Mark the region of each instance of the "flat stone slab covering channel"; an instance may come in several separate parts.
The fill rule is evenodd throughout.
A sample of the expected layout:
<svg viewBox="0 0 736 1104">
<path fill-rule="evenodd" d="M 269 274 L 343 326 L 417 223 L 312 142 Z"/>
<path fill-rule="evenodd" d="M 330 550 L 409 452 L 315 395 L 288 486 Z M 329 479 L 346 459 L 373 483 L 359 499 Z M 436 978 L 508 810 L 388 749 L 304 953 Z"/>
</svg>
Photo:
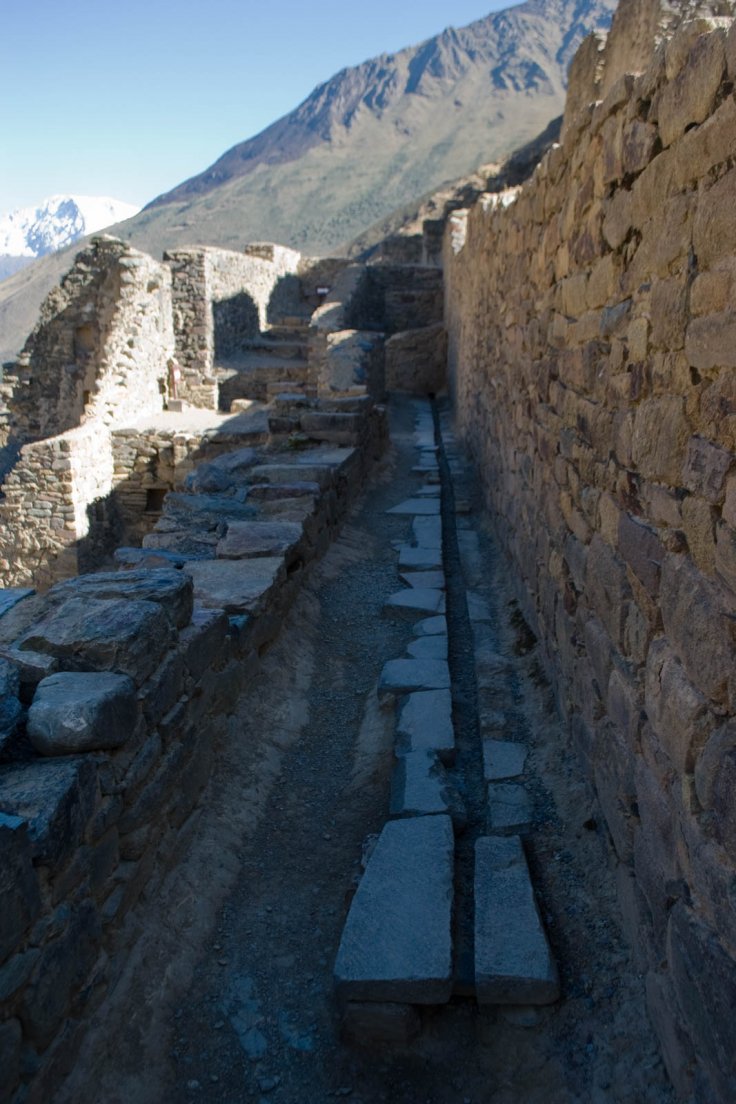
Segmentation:
<svg viewBox="0 0 736 1104">
<path fill-rule="evenodd" d="M 129 915 L 139 939 L 115 993 L 96 1011 L 80 1055 L 54 1104 L 178 1104 L 199 1101 L 227 1104 L 323 1104 L 342 1099 L 359 1104 L 667 1104 L 673 1099 L 644 1008 L 643 982 L 621 933 L 615 897 L 615 870 L 532 647 L 521 647 L 512 583 L 483 518 L 475 473 L 453 441 L 451 423 L 443 409 L 442 425 L 457 513 L 457 533 L 475 533 L 446 551 L 447 609 L 383 612 L 390 598 L 402 591 L 401 570 L 439 568 L 443 557 L 406 555 L 419 530 L 438 534 L 439 516 L 422 512 L 440 499 L 422 497 L 426 477 L 413 431 L 418 410 L 426 420 L 428 401 L 396 398 L 391 405 L 392 446 L 336 541 L 308 580 L 263 664 L 263 675 L 244 697 L 217 754 L 217 769 L 203 797 L 197 837 L 170 877 Z M 528 792 L 532 818 L 522 841 L 541 917 L 560 971 L 561 1001 L 541 1008 L 526 1004 L 478 1006 L 475 997 L 456 995 L 439 1008 L 416 1005 L 381 1023 L 387 1036 L 366 1046 L 343 1036 L 333 971 L 348 911 L 376 838 L 389 820 L 396 720 L 392 687 L 382 705 L 376 689 L 387 662 L 411 656 L 411 641 L 442 635 L 447 628 L 456 746 L 444 726 L 430 734 L 455 785 L 465 762 L 477 761 L 475 792 L 485 796 L 482 739 L 524 744 L 511 767 L 501 766 L 502 747 L 490 760 Z M 491 618 L 457 617 L 458 571 Z M 401 738 L 408 752 L 421 708 L 403 713 Z M 475 668 L 457 679 L 458 656 L 475 655 Z M 472 819 L 464 835 L 491 834 Z M 442 503 L 449 503 L 445 470 Z M 460 726 L 472 707 L 474 723 Z M 474 699 L 459 699 L 458 684 Z"/>
</svg>

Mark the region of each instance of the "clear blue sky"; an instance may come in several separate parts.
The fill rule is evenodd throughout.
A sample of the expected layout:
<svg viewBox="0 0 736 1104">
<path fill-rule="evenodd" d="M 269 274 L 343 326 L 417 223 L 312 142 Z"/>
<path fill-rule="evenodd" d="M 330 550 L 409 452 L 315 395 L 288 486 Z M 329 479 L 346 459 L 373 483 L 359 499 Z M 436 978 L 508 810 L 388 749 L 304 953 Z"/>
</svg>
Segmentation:
<svg viewBox="0 0 736 1104">
<path fill-rule="evenodd" d="M 228 148 L 254 134 L 298 104 L 318 84 L 342 68 L 418 42 L 451 25 L 458 27 L 510 4 L 510 0 L 422 0 L 417 5 L 400 0 L 375 0 L 363 5 L 341 0 L 103 0 L 7 0 L 0 15 L 0 214 L 56 193 L 103 194 L 140 205 L 209 165 Z"/>
</svg>

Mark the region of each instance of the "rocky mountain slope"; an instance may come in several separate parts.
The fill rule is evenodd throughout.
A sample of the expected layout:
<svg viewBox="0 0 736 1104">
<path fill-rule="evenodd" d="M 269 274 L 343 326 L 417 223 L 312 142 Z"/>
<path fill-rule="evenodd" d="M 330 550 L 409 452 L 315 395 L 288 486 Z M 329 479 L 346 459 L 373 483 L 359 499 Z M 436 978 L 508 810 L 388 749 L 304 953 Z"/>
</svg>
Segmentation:
<svg viewBox="0 0 736 1104">
<path fill-rule="evenodd" d="M 539 133 L 563 108 L 567 66 L 584 35 L 609 24 L 616 0 L 528 0 L 516 7 L 494 13 L 461 29 L 450 28 L 417 46 L 382 56 L 341 72 L 315 90 L 297 109 L 253 138 L 231 149 L 207 170 L 159 198 L 133 218 L 116 227 L 113 233 L 158 256 L 164 248 L 197 242 L 238 249 L 251 240 L 274 240 L 316 255 L 333 252 L 397 208 L 474 170 L 477 165 L 500 159 Z M 57 258 L 29 277 L 25 271 L 0 284 L 0 360 L 14 353 L 32 326 L 41 298 L 71 260 Z"/>
<path fill-rule="evenodd" d="M 139 207 L 108 197 L 69 195 L 57 195 L 44 199 L 36 206 L 17 209 L 0 217 L 0 280 L 38 258 L 57 251 L 77 241 L 86 234 L 91 234 L 135 215 Z"/>
</svg>

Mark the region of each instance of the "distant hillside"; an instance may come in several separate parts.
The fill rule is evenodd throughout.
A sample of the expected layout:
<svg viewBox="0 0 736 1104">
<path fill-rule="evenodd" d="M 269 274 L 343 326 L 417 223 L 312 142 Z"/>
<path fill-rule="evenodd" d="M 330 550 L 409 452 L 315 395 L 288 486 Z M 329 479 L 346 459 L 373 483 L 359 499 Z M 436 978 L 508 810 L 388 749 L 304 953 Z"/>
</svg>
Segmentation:
<svg viewBox="0 0 736 1104">
<path fill-rule="evenodd" d="M 204 172 L 181 184 L 111 231 L 155 255 L 178 245 L 200 243 L 240 249 L 248 241 L 274 240 L 320 256 L 334 251 L 398 208 L 487 162 L 497 161 L 538 134 L 563 109 L 567 68 L 584 35 L 609 26 L 616 0 L 529 0 L 516 7 L 492 14 L 461 29 L 450 28 L 419 45 L 344 70 L 316 89 L 299 107 L 255 137 L 234 147 Z M 0 358 L 15 353 L 28 331 L 44 295 L 59 276 L 59 268 L 42 262 L 0 284 Z"/>
</svg>

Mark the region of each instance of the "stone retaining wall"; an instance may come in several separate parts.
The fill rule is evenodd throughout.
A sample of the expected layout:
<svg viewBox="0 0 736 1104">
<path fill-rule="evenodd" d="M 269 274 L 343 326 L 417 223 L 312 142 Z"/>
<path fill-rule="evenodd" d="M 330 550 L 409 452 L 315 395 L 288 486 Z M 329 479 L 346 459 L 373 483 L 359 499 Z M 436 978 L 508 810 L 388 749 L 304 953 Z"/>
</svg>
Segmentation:
<svg viewBox="0 0 736 1104">
<path fill-rule="evenodd" d="M 596 792 L 617 853 L 622 908 L 647 978 L 649 1005 L 670 1074 L 683 1099 L 724 1103 L 736 1098 L 736 1034 L 731 1010 L 736 999 L 736 839 L 733 786 L 736 751 L 736 314 L 736 168 L 736 29 L 696 18 L 655 50 L 646 70 L 635 77 L 614 70 L 625 61 L 627 4 L 615 23 L 605 52 L 612 65 L 601 70 L 600 44 L 584 44 L 574 66 L 562 144 L 544 157 L 530 182 L 507 199 L 490 196 L 450 222 L 445 241 L 446 315 L 458 423 L 484 471 L 487 500 L 518 573 L 522 599 Z"/>
<path fill-rule="evenodd" d="M 260 657 L 274 637 L 311 561 L 325 550 L 346 507 L 384 443 L 385 413 L 373 406 L 360 418 L 362 447 L 225 452 L 190 472 L 186 494 L 172 495 L 145 548 L 119 550 L 118 562 L 134 569 L 69 579 L 42 596 L 12 594 L 0 619 L 0 891 L 0 1097 L 16 1104 L 37 1104 L 50 1098 L 72 1063 L 89 1019 L 121 974 L 136 932 L 122 923 L 143 890 L 173 866 L 197 828 L 197 804 L 227 720 L 257 677 Z M 171 478 L 181 475 L 172 441 Z M 54 457 L 54 442 L 43 442 Z"/>
</svg>

